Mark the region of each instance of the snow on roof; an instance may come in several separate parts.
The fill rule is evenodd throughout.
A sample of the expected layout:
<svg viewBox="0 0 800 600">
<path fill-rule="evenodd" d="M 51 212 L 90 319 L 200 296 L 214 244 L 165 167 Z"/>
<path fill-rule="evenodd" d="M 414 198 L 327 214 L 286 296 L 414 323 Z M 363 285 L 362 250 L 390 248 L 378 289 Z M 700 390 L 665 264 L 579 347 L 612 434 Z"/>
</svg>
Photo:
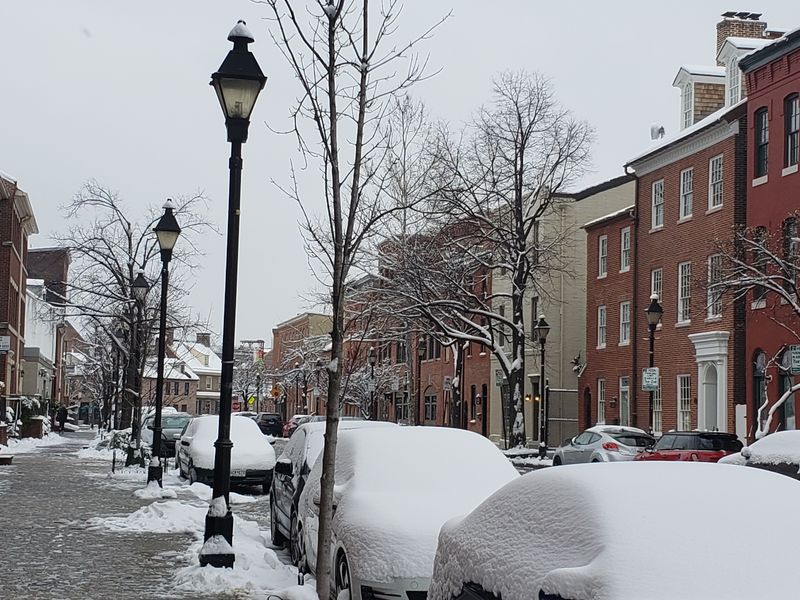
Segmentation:
<svg viewBox="0 0 800 600">
<path fill-rule="evenodd" d="M 539 597 L 539 590 L 566 598 L 602 600 L 704 600 L 709 598 L 741 600 L 764 597 L 764 581 L 752 573 L 768 573 L 769 597 L 793 599 L 797 596 L 795 545 L 800 535 L 800 522 L 789 518 L 764 535 L 764 513 L 742 507 L 769 507 L 769 514 L 793 514 L 800 500 L 800 487 L 793 479 L 759 469 L 747 469 L 706 463 L 630 462 L 545 468 L 529 474 L 505 486 L 464 519 L 448 523 L 442 530 L 428 600 L 447 600 L 459 594 L 464 583 L 473 582 L 506 600 L 528 600 Z M 759 551 L 747 551 L 741 540 L 758 540 Z"/>
<path fill-rule="evenodd" d="M 750 463 L 774 465 L 787 463 L 800 465 L 800 430 L 786 430 L 770 434 L 748 446 L 741 451 L 724 457 L 720 462 L 732 464 L 745 464 Z"/>
<path fill-rule="evenodd" d="M 628 161 L 624 167 L 627 167 L 657 152 L 665 149 L 702 130 L 714 124 L 726 115 L 746 102 L 746 97 L 734 105 L 723 107 L 690 126 L 670 136 L 668 136 L 656 141 L 646 150 Z"/>
<path fill-rule="evenodd" d="M 593 220 L 586 223 L 582 226 L 585 229 L 589 228 L 604 222 L 609 221 L 619 216 L 621 216 L 627 213 L 631 213 L 635 208 L 635 205 L 631 205 Z"/>
<path fill-rule="evenodd" d="M 729 43 L 737 48 L 750 50 L 759 49 L 774 42 L 774 39 L 741 37 L 727 37 L 724 43 Z"/>
<path fill-rule="evenodd" d="M 726 73 L 726 70 L 724 66 L 706 65 L 683 65 L 679 68 L 685 70 L 690 74 L 697 75 L 724 77 Z"/>
<path fill-rule="evenodd" d="M 365 581 L 386 581 L 391 578 L 430 577 L 440 528 L 449 519 L 469 512 L 498 489 L 519 476 L 510 462 L 491 441 L 475 433 L 457 429 L 424 427 L 390 427 L 344 431 L 339 436 L 336 459 L 335 488 L 339 500 L 333 523 L 337 538 L 347 547 L 352 571 Z M 322 459 L 316 461 L 301 499 L 301 506 L 307 507 L 310 498 L 318 493 Z"/>
<path fill-rule="evenodd" d="M 222 367 L 221 360 L 217 354 L 210 348 L 198 342 L 189 342 L 177 340 L 173 343 L 171 347 L 177 359 L 184 361 L 191 370 L 198 374 L 221 374 Z"/>
<path fill-rule="evenodd" d="M 199 379 L 198 375 L 181 360 L 174 358 L 165 358 L 164 367 L 164 380 L 176 380 L 196 381 Z M 157 379 L 157 364 L 150 364 L 145 367 L 142 375 L 144 378 Z"/>
</svg>

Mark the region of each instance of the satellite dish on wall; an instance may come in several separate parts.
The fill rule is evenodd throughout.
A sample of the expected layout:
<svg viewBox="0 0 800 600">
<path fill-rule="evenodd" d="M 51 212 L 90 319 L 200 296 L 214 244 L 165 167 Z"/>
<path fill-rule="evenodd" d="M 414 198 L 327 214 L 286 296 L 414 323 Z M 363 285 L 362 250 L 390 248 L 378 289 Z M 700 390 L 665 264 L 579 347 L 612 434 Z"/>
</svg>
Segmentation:
<svg viewBox="0 0 800 600">
<path fill-rule="evenodd" d="M 652 124 L 650 127 L 650 134 L 651 140 L 656 140 L 664 137 L 665 133 L 665 129 L 664 129 L 663 125 L 657 124 Z"/>
</svg>

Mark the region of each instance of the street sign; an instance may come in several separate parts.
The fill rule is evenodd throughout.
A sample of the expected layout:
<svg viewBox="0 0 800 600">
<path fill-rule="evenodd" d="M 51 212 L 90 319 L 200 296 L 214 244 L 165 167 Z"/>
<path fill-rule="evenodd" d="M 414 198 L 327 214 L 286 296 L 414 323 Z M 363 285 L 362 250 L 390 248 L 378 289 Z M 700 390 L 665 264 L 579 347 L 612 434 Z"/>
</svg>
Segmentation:
<svg viewBox="0 0 800 600">
<path fill-rule="evenodd" d="M 449 376 L 445 376 L 443 379 L 443 390 L 446 391 L 450 391 L 452 387 L 452 378 Z"/>
<path fill-rule="evenodd" d="M 231 407 L 232 411 L 239 411 L 240 409 L 240 403 L 237 401 L 233 401 Z"/>
<path fill-rule="evenodd" d="M 642 391 L 658 391 L 659 387 L 659 367 L 651 367 L 643 369 L 642 376 Z"/>
<path fill-rule="evenodd" d="M 800 345 L 790 345 L 789 347 L 791 360 L 790 369 L 791 374 L 796 374 L 800 373 Z"/>
<path fill-rule="evenodd" d="M 248 404 L 249 406 L 253 406 L 255 403 L 255 398 L 254 396 L 250 396 L 248 400 Z"/>
<path fill-rule="evenodd" d="M 271 389 L 271 394 L 273 398 L 276 398 L 280 397 L 281 393 L 280 387 L 277 385 L 273 385 Z"/>
<path fill-rule="evenodd" d="M 496 369 L 495 372 L 495 378 L 496 386 L 500 388 L 503 384 L 505 378 L 504 373 L 502 369 Z"/>
<path fill-rule="evenodd" d="M 375 391 L 375 382 L 373 378 L 370 378 L 368 381 L 367 385 L 368 391 L 372 392 Z"/>
<path fill-rule="evenodd" d="M 11 336 L 0 336 L 0 352 L 6 353 L 10 351 L 10 346 Z"/>
</svg>

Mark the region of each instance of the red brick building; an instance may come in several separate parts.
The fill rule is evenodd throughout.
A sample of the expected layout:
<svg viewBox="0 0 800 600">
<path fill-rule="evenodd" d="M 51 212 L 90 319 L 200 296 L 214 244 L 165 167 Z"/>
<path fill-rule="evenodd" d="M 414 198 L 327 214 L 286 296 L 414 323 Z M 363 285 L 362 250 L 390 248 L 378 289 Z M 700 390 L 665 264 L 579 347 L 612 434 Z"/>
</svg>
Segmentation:
<svg viewBox="0 0 800 600">
<path fill-rule="evenodd" d="M 630 423 L 632 360 L 631 346 L 632 319 L 631 306 L 635 268 L 633 251 L 635 230 L 634 205 L 584 225 L 587 235 L 587 287 L 586 368 L 581 379 L 581 403 L 579 427 L 585 429 L 595 424 Z"/>
<path fill-rule="evenodd" d="M 5 419 L 6 396 L 14 396 L 21 392 L 22 361 L 24 345 L 26 305 L 26 280 L 28 276 L 26 266 L 29 236 L 39 232 L 28 196 L 12 178 L 0 174 L 0 340 L 7 344 L 0 354 L 0 380 L 4 384 L 0 391 L 0 419 Z"/>
<path fill-rule="evenodd" d="M 748 156 L 745 183 L 748 189 L 747 226 L 754 235 L 761 227 L 775 253 L 792 262 L 797 255 L 798 222 L 800 206 L 800 176 L 798 172 L 800 115 L 800 30 L 793 30 L 779 42 L 773 43 L 743 58 L 740 63 L 747 86 L 747 140 Z M 797 381 L 791 372 L 791 358 L 787 350 L 788 345 L 797 344 L 800 333 L 800 316 L 776 293 L 763 293 L 757 288 L 749 293 L 747 298 L 748 314 L 745 365 L 748 414 L 748 434 L 752 436 L 757 411 L 764 398 L 765 383 L 770 401 L 775 401 Z M 778 414 L 778 422 L 772 425 L 784 429 L 797 429 L 795 398 L 791 397 Z"/>
</svg>

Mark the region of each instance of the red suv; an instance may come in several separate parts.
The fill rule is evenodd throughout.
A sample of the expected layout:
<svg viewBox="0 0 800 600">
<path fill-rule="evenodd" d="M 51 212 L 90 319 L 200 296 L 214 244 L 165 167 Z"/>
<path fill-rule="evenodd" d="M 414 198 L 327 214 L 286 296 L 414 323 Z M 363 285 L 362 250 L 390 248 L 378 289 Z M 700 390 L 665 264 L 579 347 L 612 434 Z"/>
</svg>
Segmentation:
<svg viewBox="0 0 800 600">
<path fill-rule="evenodd" d="M 637 455 L 633 460 L 685 461 L 716 462 L 726 455 L 740 451 L 743 446 L 735 434 L 719 432 L 693 431 L 671 431 L 663 435 L 658 441 L 653 448 Z"/>
</svg>

